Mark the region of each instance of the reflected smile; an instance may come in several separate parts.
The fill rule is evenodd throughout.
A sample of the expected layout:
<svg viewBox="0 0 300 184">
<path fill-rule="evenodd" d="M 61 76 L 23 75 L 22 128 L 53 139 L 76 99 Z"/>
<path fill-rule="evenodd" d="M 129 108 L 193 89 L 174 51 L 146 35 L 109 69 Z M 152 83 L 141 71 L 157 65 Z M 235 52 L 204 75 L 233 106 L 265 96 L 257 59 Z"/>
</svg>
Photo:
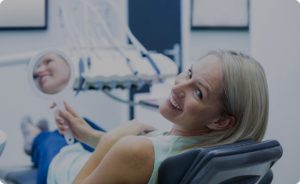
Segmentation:
<svg viewBox="0 0 300 184">
<path fill-rule="evenodd" d="M 48 75 L 44 76 L 43 75 L 40 79 L 40 80 L 42 83 L 46 81 L 50 76 Z"/>
<path fill-rule="evenodd" d="M 39 84 L 42 85 L 51 77 L 49 73 L 42 73 L 37 76 Z"/>
</svg>

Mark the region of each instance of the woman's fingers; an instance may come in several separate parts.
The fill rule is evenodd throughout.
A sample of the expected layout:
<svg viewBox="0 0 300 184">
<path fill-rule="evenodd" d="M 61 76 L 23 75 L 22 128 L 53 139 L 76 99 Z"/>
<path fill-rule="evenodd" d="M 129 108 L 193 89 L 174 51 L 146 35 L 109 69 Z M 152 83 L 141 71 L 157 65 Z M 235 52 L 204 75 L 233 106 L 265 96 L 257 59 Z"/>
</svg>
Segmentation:
<svg viewBox="0 0 300 184">
<path fill-rule="evenodd" d="M 57 114 L 56 112 L 55 115 L 55 119 L 57 126 L 58 129 L 61 134 L 63 134 L 70 129 L 71 129 L 72 133 L 74 131 L 74 127 L 76 132 L 76 125 L 78 121 L 79 116 L 78 115 L 66 102 L 64 102 L 65 110 L 58 110 Z"/>
<path fill-rule="evenodd" d="M 56 119 L 56 122 L 57 126 L 65 126 L 65 121 L 61 119 Z"/>
<path fill-rule="evenodd" d="M 59 131 L 59 133 L 63 134 L 67 129 L 64 125 L 57 124 L 57 127 Z"/>
<path fill-rule="evenodd" d="M 70 112 L 66 111 L 64 111 L 60 110 L 59 112 L 59 116 L 60 116 L 64 119 L 69 123 L 71 122 L 72 124 L 74 117 Z"/>
<path fill-rule="evenodd" d="M 65 122 L 61 117 L 57 116 L 55 116 L 55 122 L 57 127 L 59 131 L 59 133 L 63 134 L 65 130 L 66 132 L 67 128 L 65 124 Z"/>
<path fill-rule="evenodd" d="M 69 105 L 65 102 L 64 103 L 65 109 L 74 116 L 76 117 L 80 117 L 78 113 Z"/>
</svg>

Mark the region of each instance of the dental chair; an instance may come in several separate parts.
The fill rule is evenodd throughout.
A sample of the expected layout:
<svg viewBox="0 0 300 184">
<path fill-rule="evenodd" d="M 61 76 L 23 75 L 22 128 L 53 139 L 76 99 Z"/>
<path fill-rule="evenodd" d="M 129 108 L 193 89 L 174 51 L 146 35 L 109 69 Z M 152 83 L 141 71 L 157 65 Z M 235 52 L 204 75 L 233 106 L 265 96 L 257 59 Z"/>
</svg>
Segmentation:
<svg viewBox="0 0 300 184">
<path fill-rule="evenodd" d="M 259 143 L 250 140 L 244 140 L 236 143 L 206 148 L 199 148 L 187 151 L 178 155 L 169 158 L 164 161 L 159 168 L 158 179 L 158 184 L 270 184 L 273 178 L 273 174 L 271 168 L 274 164 L 282 155 L 282 148 L 278 142 L 273 140 L 264 141 Z M 17 171 L 9 171 L 2 177 L 7 183 L 16 184 L 35 184 L 36 169 L 32 168 L 29 168 Z"/>
<path fill-rule="evenodd" d="M 273 140 L 264 141 L 259 143 L 250 140 L 246 140 L 235 143 L 207 148 L 200 148 L 188 151 L 179 155 L 174 156 L 167 159 L 162 163 L 159 169 L 158 180 L 158 184 L 270 184 L 273 178 L 273 174 L 271 168 L 274 164 L 282 155 L 282 147 L 277 141 Z"/>
</svg>

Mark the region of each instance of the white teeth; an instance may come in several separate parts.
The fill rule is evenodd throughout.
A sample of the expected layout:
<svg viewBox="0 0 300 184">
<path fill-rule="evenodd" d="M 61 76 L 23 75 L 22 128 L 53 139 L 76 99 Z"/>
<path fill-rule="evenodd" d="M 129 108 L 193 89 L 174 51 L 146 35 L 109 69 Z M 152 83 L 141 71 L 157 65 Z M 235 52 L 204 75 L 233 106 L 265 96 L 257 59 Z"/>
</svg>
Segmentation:
<svg viewBox="0 0 300 184">
<path fill-rule="evenodd" d="M 176 102 L 171 95 L 170 100 L 171 103 L 176 109 L 181 110 L 183 109 L 176 103 Z"/>
</svg>

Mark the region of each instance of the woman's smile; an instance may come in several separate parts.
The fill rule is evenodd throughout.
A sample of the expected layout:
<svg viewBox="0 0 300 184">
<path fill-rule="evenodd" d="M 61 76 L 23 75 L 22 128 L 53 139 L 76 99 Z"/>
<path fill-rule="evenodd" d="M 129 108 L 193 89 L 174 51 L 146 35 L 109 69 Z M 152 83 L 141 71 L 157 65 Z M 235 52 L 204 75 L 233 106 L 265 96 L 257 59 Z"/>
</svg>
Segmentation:
<svg viewBox="0 0 300 184">
<path fill-rule="evenodd" d="M 171 94 L 169 98 L 170 106 L 171 104 L 172 109 L 179 111 L 182 111 L 183 110 L 181 105 L 178 105 L 181 103 L 177 102 L 177 101 L 175 97 Z"/>
<path fill-rule="evenodd" d="M 40 73 L 38 74 L 39 82 L 41 85 L 42 85 L 46 83 L 49 78 L 50 80 L 50 76 L 51 77 L 49 72 L 42 72 L 44 73 Z"/>
</svg>

